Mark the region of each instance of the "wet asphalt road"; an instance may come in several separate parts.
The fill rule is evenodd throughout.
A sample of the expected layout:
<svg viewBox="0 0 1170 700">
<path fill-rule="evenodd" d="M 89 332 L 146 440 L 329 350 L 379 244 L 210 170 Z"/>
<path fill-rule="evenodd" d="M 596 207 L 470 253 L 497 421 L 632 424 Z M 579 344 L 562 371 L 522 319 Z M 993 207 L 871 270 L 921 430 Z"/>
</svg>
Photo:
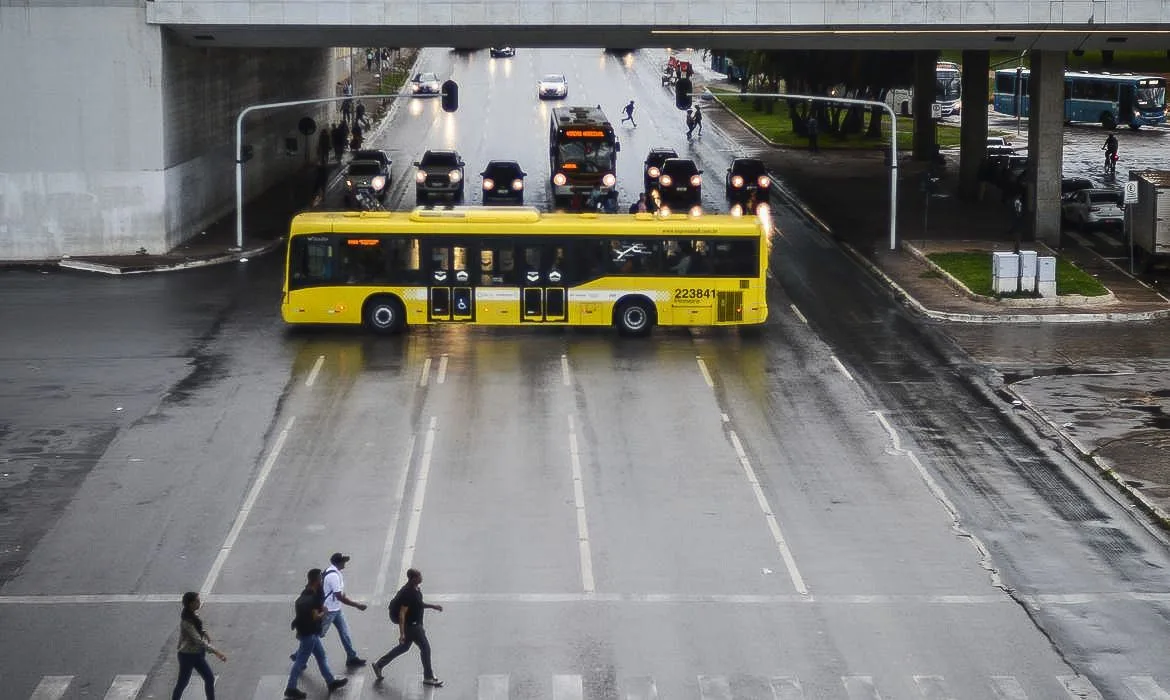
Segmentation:
<svg viewBox="0 0 1170 700">
<path fill-rule="evenodd" d="M 429 328 L 388 340 L 353 331 L 287 330 L 278 318 L 279 256 L 171 275 L 111 278 L 72 273 L 0 272 L 2 484 L 0 509 L 5 519 L 0 619 L 3 697 L 28 698 L 45 676 L 74 676 L 64 697 L 103 697 L 116 674 L 146 675 L 141 697 L 166 697 L 173 678 L 177 599 L 183 590 L 209 588 L 204 619 L 232 660 L 216 669 L 222 698 L 278 697 L 293 642 L 287 625 L 304 570 L 338 549 L 354 556 L 346 572 L 350 596 L 375 603 L 366 613 L 346 609 L 358 648 L 371 659 L 392 643 L 383 608 L 409 564 L 424 570 L 426 596 L 446 609 L 426 616 L 438 672 L 449 684 L 434 696 L 487 697 L 505 681 L 510 699 L 574 697 L 575 677 L 589 698 L 826 698 L 1016 698 L 1066 698 L 1090 685 L 1107 698 L 1156 698 L 1151 684 L 1170 688 L 1165 666 L 1170 558 L 1164 541 L 988 388 L 992 372 L 982 359 L 1031 335 L 1006 329 L 973 359 L 937 327 L 912 317 L 797 214 L 780 210 L 769 323 L 759 338 L 717 331 L 660 331 L 644 342 L 627 342 L 606 331 Z M 533 95 L 539 73 L 566 72 L 573 102 L 603 105 L 612 117 L 630 95 L 639 101 L 638 130 L 624 131 L 619 182 L 637 182 L 643 153 L 653 144 L 688 149 L 716 183 L 735 149 L 712 132 L 688 146 L 652 63 L 590 52 L 522 51 L 512 60 L 426 51 L 423 66 L 461 80 L 461 112 L 443 115 L 436 101 L 411 101 L 386 132 L 384 146 L 395 154 L 396 206 L 413 203 L 405 166 L 425 145 L 461 149 L 471 174 L 490 157 L 514 157 L 541 183 L 547 110 Z M 343 697 L 422 697 L 414 651 L 378 686 L 361 670 Z M 325 645 L 339 672 L 341 649 L 331 633 Z M 302 687 L 325 696 L 314 668 Z"/>
</svg>

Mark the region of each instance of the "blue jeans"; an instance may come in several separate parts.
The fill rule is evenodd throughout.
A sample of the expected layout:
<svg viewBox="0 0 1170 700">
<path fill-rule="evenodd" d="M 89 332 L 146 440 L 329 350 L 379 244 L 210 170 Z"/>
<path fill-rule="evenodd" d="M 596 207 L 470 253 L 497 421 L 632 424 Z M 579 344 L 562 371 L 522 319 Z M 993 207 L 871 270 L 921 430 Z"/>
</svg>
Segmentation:
<svg viewBox="0 0 1170 700">
<path fill-rule="evenodd" d="M 299 644 L 290 673 L 287 688 L 296 688 L 301 673 L 306 669 L 310 655 L 316 659 L 318 667 L 324 679 L 328 685 L 333 682 L 335 678 L 328 666 L 324 649 L 319 635 L 306 635 L 298 638 Z"/>
<path fill-rule="evenodd" d="M 347 622 L 342 610 L 336 611 L 327 611 L 322 619 L 321 636 L 323 639 L 331 625 L 336 626 L 340 640 L 347 655 L 347 661 L 358 658 L 358 654 L 353 647 Z"/>
<path fill-rule="evenodd" d="M 207 700 L 215 700 L 214 686 L 215 678 L 203 652 L 195 653 L 188 653 L 181 652 L 177 653 L 179 665 L 179 674 L 172 695 L 172 700 L 179 700 L 188 684 L 193 670 L 198 672 L 203 680 L 205 692 Z"/>
</svg>

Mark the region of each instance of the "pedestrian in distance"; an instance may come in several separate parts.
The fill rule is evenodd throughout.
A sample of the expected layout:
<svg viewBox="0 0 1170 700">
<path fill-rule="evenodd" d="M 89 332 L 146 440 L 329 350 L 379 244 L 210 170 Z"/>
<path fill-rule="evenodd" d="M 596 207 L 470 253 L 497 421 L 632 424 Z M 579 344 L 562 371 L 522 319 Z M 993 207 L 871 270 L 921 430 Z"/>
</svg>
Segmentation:
<svg viewBox="0 0 1170 700">
<path fill-rule="evenodd" d="M 390 619 L 398 625 L 400 643 L 372 664 L 372 669 L 377 681 L 383 680 L 382 670 L 397 657 L 409 650 L 412 644 L 418 644 L 424 673 L 424 686 L 441 687 L 444 683 L 434 675 L 431 663 L 431 650 L 423 625 L 423 614 L 425 609 L 432 609 L 439 612 L 443 610 L 441 605 L 425 604 L 421 590 L 422 574 L 416 569 L 410 568 L 407 572 L 407 582 L 396 594 L 389 604 Z"/>
<path fill-rule="evenodd" d="M 315 658 L 320 672 L 330 692 L 347 685 L 348 679 L 335 677 L 329 668 L 321 638 L 322 624 L 325 613 L 322 591 L 322 572 L 318 567 L 308 570 L 306 586 L 295 602 L 295 616 L 291 626 L 295 633 L 299 644 L 288 679 L 284 697 L 299 700 L 305 699 L 307 694 L 297 688 L 300 676 L 307 666 L 309 656 Z"/>
<path fill-rule="evenodd" d="M 366 109 L 362 101 L 358 101 L 355 110 L 355 124 L 360 124 L 366 127 L 369 127 L 369 121 L 366 117 Z"/>
<path fill-rule="evenodd" d="M 345 147 L 345 142 L 346 136 L 341 127 L 341 123 L 335 124 L 331 132 L 332 144 L 335 157 L 338 163 L 341 163 L 343 154 Z"/>
<path fill-rule="evenodd" d="M 332 146 L 329 127 L 319 129 L 317 152 L 319 164 L 323 166 L 327 164 Z"/>
<path fill-rule="evenodd" d="M 374 62 L 374 53 L 372 49 L 368 49 L 366 53 L 366 69 L 368 72 L 372 70 Z"/>
<path fill-rule="evenodd" d="M 366 665 L 366 661 L 359 657 L 353 646 L 347 622 L 342 607 L 346 605 L 365 612 L 367 605 L 353 600 L 346 596 L 344 579 L 341 572 L 351 558 L 337 551 L 330 558 L 331 565 L 322 573 L 322 587 L 324 598 L 325 615 L 322 621 L 321 638 L 325 637 L 330 627 L 336 627 L 338 636 L 347 655 L 346 666 L 352 668 Z"/>
<path fill-rule="evenodd" d="M 686 122 L 687 130 L 686 134 L 688 141 L 691 140 L 694 131 L 696 127 L 696 123 L 692 109 L 687 109 Z"/>
<path fill-rule="evenodd" d="M 645 192 L 639 194 L 639 198 L 636 202 L 632 203 L 629 209 L 629 214 L 644 213 L 648 212 L 647 201 L 647 197 Z"/>
<path fill-rule="evenodd" d="M 353 102 L 350 98 L 342 101 L 341 109 L 342 113 L 342 122 L 344 123 L 349 121 L 353 110 Z"/>
<path fill-rule="evenodd" d="M 818 123 L 816 117 L 810 112 L 806 122 L 806 132 L 809 143 L 809 150 L 813 152 L 819 152 L 818 133 Z"/>
<path fill-rule="evenodd" d="M 622 118 L 621 123 L 628 121 L 636 128 L 636 123 L 633 116 L 635 107 L 635 103 L 632 99 L 624 108 L 623 110 L 626 116 Z"/>
<path fill-rule="evenodd" d="M 699 135 L 703 134 L 702 133 L 702 115 L 700 107 L 697 103 L 694 108 L 693 120 L 697 129 Z"/>
<path fill-rule="evenodd" d="M 215 677 L 206 659 L 206 653 L 209 652 L 225 663 L 228 658 L 211 645 L 211 641 L 197 612 L 201 605 L 199 594 L 195 592 L 186 592 L 182 598 L 182 609 L 180 617 L 180 632 L 178 644 L 178 652 L 179 674 L 172 695 L 172 700 L 180 700 L 188 684 L 193 671 L 197 672 L 203 680 L 206 700 L 215 700 L 214 684 Z"/>
<path fill-rule="evenodd" d="M 363 137 L 363 131 L 361 125 L 355 121 L 353 126 L 350 146 L 351 150 L 356 151 L 362 149 Z"/>
</svg>

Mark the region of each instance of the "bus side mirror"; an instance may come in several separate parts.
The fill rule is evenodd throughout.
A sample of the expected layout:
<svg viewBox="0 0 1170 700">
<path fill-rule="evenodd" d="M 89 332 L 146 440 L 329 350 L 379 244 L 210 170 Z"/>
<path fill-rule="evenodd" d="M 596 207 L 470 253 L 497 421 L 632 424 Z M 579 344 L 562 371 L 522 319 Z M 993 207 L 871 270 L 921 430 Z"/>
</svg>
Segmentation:
<svg viewBox="0 0 1170 700">
<path fill-rule="evenodd" d="M 441 86 L 441 104 L 443 111 L 450 113 L 456 112 L 458 108 L 458 86 L 456 82 L 452 80 L 448 80 Z"/>
<path fill-rule="evenodd" d="M 692 81 L 688 78 L 682 78 L 677 80 L 676 85 L 676 107 L 680 110 L 689 110 L 692 106 Z"/>
</svg>

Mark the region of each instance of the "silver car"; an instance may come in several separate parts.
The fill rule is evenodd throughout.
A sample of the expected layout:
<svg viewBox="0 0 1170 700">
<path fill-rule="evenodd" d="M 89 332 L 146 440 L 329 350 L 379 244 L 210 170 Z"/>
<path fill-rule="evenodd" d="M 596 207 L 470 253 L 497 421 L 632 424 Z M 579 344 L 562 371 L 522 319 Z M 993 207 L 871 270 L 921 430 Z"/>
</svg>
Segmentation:
<svg viewBox="0 0 1170 700">
<path fill-rule="evenodd" d="M 567 97 L 567 82 L 563 74 L 550 74 L 542 77 L 538 84 L 538 95 L 540 99 L 563 99 Z"/>
<path fill-rule="evenodd" d="M 1109 228 L 1122 228 L 1124 221 L 1124 212 L 1122 207 L 1123 193 L 1117 190 L 1101 189 L 1084 189 L 1069 194 L 1062 204 L 1062 216 L 1066 221 L 1082 230 Z"/>
</svg>

